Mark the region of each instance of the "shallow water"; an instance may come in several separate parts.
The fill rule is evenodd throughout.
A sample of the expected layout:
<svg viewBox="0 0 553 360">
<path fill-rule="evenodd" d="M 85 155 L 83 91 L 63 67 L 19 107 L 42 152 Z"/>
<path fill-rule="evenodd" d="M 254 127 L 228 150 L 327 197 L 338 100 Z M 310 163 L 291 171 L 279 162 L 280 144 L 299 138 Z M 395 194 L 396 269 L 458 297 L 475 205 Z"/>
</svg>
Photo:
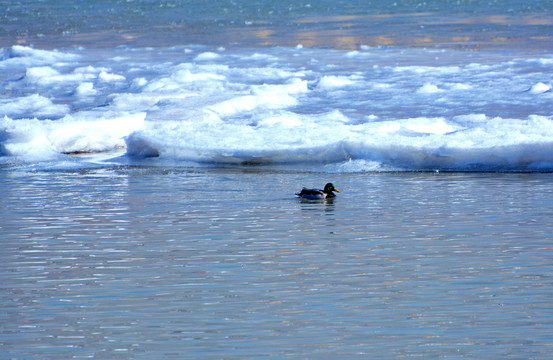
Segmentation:
<svg viewBox="0 0 553 360">
<path fill-rule="evenodd" d="M 333 202 L 301 202 L 292 194 L 303 186 L 323 186 L 329 174 L 229 169 L 178 169 L 118 167 L 100 170 L 28 173 L 0 170 L 1 191 L 0 300 L 2 358 L 110 358 L 228 359 L 249 358 L 319 359 L 421 357 L 426 358 L 519 359 L 552 357 L 553 317 L 551 294 L 553 282 L 553 193 L 550 174 L 392 173 L 337 174 L 331 179 L 342 192 Z"/>
</svg>

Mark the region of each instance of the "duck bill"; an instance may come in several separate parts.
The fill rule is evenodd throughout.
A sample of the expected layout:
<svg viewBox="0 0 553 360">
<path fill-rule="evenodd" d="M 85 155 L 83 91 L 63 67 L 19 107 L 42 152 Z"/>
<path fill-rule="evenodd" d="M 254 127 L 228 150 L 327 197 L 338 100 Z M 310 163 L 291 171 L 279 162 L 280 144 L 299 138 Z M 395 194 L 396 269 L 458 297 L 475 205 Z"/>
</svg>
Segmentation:
<svg viewBox="0 0 553 360">
<path fill-rule="evenodd" d="M 340 192 L 338 189 L 334 188 L 333 191 L 338 192 Z"/>
</svg>

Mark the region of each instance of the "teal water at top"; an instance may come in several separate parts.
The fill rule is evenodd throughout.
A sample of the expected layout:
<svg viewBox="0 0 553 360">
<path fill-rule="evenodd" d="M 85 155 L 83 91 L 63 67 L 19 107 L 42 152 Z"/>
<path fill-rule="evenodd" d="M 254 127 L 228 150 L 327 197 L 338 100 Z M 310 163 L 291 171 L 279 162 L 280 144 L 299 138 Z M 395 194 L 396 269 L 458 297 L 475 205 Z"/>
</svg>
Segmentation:
<svg viewBox="0 0 553 360">
<path fill-rule="evenodd" d="M 501 42 L 508 42 L 514 38 L 549 38 L 553 30 L 553 2 L 546 0 L 523 1 L 509 0 L 505 1 L 491 0 L 363 1 L 359 0 L 343 1 L 328 0 L 312 1 L 270 1 L 266 0 L 240 1 L 227 0 L 209 1 L 188 0 L 184 1 L 166 0 L 162 1 L 140 0 L 94 1 L 36 1 L 0 1 L 0 40 L 3 44 L 53 42 L 52 36 L 60 36 L 79 45 L 83 34 L 114 32 L 125 32 L 126 36 L 115 41 L 128 42 L 139 37 L 138 45 L 162 45 L 191 41 L 197 43 L 213 43 L 218 41 L 222 44 L 240 42 L 257 45 L 291 45 L 281 39 L 299 30 L 318 34 L 325 33 L 322 40 L 308 42 L 303 38 L 308 45 L 320 45 L 334 47 L 348 47 L 350 43 L 330 41 L 328 37 L 347 36 L 366 37 L 361 41 L 369 45 L 404 45 L 402 41 L 394 38 L 407 38 L 404 42 L 408 45 L 432 42 L 448 42 L 461 36 L 469 36 L 464 41 L 483 41 L 472 34 L 490 33 L 490 37 L 499 38 Z M 419 36 L 427 40 L 412 40 L 413 32 L 422 32 Z M 259 37 L 267 37 L 267 31 L 271 33 L 271 41 L 259 41 Z M 371 38 L 371 36 L 389 36 L 393 38 L 384 40 Z M 433 39 L 445 32 L 449 39 Z M 237 32 L 237 36 L 231 37 L 226 32 Z M 157 39 L 144 40 L 146 35 Z M 265 32 L 252 35 L 251 31 Z M 80 35 L 76 40 L 70 37 Z"/>
</svg>

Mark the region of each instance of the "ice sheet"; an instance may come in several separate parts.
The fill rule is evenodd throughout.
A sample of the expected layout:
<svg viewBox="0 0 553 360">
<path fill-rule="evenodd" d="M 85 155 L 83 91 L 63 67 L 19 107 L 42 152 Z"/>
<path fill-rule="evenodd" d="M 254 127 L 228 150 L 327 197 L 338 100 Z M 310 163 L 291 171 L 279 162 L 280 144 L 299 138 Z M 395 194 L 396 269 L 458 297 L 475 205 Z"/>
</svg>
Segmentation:
<svg viewBox="0 0 553 360">
<path fill-rule="evenodd" d="M 150 49 L 115 48 L 109 51 L 80 48 L 61 51 L 48 51 L 15 46 L 2 51 L 0 66 L 3 70 L 0 103 L 0 148 L 6 163 L 11 158 L 31 162 L 57 159 L 60 154 L 90 153 L 126 149 L 127 161 L 139 161 L 145 157 L 185 164 L 294 166 L 319 171 L 380 171 L 397 170 L 422 171 L 441 170 L 466 171 L 553 171 L 552 69 L 553 56 L 545 53 L 489 52 L 362 47 L 356 52 L 305 48 L 227 49 L 196 46 Z"/>
</svg>

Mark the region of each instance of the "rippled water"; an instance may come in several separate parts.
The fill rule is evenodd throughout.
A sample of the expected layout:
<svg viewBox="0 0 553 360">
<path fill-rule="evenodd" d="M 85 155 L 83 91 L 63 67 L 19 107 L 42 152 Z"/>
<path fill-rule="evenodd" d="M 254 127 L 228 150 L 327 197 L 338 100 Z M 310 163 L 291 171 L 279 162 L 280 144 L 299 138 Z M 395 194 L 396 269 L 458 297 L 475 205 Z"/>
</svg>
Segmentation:
<svg viewBox="0 0 553 360">
<path fill-rule="evenodd" d="M 0 1 L 0 46 L 10 46 L 16 43 L 46 47 L 91 46 L 115 46 L 123 44 L 143 46 L 166 46 L 196 43 L 207 45 L 225 45 L 233 44 L 261 46 L 269 45 L 294 46 L 299 43 L 310 46 L 356 49 L 360 44 L 369 45 L 470 47 L 512 47 L 526 49 L 551 49 L 553 3 L 548 0 L 535 0 L 522 2 L 517 0 L 427 0 L 423 1 L 401 0 L 392 1 L 376 0 L 366 1 L 352 0 L 282 1 L 276 2 L 267 0 L 243 1 L 221 0 L 210 1 L 180 0 L 131 0 L 97 1 L 75 0 L 25 1 Z"/>
<path fill-rule="evenodd" d="M 400 173 L 334 175 L 332 181 L 342 192 L 334 202 L 300 202 L 292 194 L 302 186 L 322 186 L 328 175 L 247 170 L 177 170 L 120 168 L 77 172 L 23 173 L 0 171 L 0 234 L 0 306 L 2 358 L 209 359 L 267 358 L 308 359 L 420 357 L 424 358 L 541 359 L 552 357 L 553 309 L 551 302 L 553 279 L 553 191 L 550 174 L 436 174 Z"/>
</svg>

